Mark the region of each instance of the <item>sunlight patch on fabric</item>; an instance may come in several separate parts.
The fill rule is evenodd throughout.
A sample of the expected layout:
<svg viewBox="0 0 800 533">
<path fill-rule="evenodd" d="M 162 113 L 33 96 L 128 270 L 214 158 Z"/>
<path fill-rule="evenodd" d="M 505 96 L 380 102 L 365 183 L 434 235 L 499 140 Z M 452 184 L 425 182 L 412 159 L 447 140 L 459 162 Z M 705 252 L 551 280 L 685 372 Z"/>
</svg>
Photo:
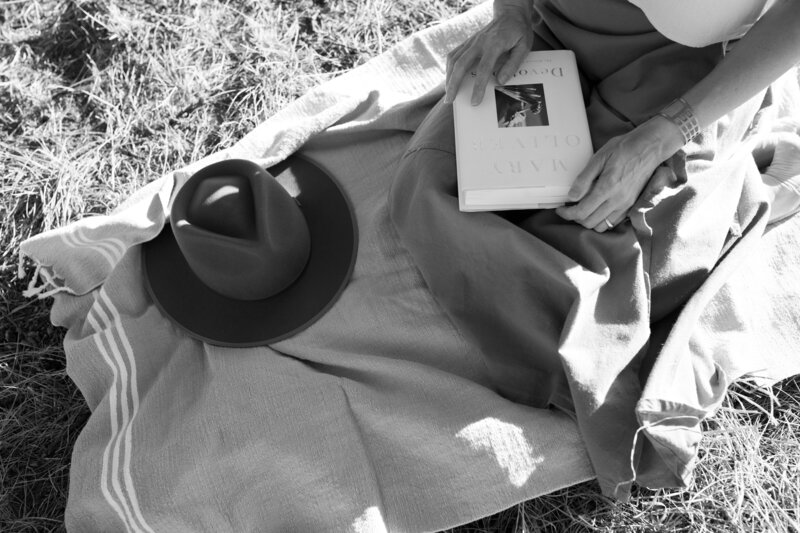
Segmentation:
<svg viewBox="0 0 800 533">
<path fill-rule="evenodd" d="M 496 418 L 488 417 L 467 426 L 457 433 L 456 437 L 466 442 L 475 451 L 490 453 L 507 475 L 510 482 L 516 487 L 520 487 L 525 484 L 536 469 L 545 459 L 541 456 L 534 456 L 532 445 L 525 435 L 523 429 L 518 426 L 500 420 Z"/>
<path fill-rule="evenodd" d="M 388 531 L 380 511 L 378 507 L 374 506 L 366 509 L 363 514 L 356 518 L 351 527 L 351 530 L 356 533 L 384 533 Z"/>
</svg>

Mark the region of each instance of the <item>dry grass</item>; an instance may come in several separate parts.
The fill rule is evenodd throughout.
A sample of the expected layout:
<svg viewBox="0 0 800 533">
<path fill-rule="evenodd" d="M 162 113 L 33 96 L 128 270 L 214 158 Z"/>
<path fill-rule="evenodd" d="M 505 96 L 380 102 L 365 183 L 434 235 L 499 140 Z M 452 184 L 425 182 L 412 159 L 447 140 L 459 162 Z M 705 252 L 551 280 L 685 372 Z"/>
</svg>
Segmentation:
<svg viewBox="0 0 800 533">
<path fill-rule="evenodd" d="M 61 331 L 49 325 L 48 303 L 24 299 L 16 275 L 18 244 L 29 236 L 92 213 L 103 213 L 147 182 L 169 170 L 231 145 L 251 128 L 313 86 L 372 57 L 411 32 L 465 10 L 472 2 L 453 0 L 305 0 L 297 1 L 255 0 L 178 1 L 156 0 L 0 0 L 0 353 L 0 532 L 62 530 L 71 448 L 89 413 L 79 393 L 66 375 Z M 541 531 L 800 531 L 800 381 L 795 377 L 765 392 L 741 383 L 732 390 L 724 408 L 707 424 L 696 486 L 689 491 L 636 491 L 631 504 L 615 504 L 600 496 L 594 483 L 585 483 L 537 499 L 454 531 Z"/>
</svg>

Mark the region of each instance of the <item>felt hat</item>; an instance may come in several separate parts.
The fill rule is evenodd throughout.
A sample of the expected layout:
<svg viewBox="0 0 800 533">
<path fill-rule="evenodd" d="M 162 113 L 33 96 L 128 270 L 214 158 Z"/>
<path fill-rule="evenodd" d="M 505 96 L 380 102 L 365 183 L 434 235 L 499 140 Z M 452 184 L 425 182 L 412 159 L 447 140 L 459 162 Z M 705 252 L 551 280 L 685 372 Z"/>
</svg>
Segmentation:
<svg viewBox="0 0 800 533">
<path fill-rule="evenodd" d="M 331 307 L 351 277 L 357 250 L 357 229 L 354 213 L 348 198 L 332 176 L 306 157 L 295 155 L 266 171 L 252 161 L 239 159 L 225 160 L 209 165 L 194 174 L 174 193 L 168 223 L 157 237 L 143 246 L 143 267 L 146 287 L 158 308 L 191 336 L 216 345 L 239 347 L 265 345 L 291 336 L 312 324 Z"/>
</svg>

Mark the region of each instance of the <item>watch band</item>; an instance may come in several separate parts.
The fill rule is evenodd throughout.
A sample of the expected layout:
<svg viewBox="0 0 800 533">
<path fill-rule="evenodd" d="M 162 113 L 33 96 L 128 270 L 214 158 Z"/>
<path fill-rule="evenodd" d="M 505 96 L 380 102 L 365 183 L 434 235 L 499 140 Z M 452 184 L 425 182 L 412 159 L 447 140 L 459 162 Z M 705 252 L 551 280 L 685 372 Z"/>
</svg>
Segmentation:
<svg viewBox="0 0 800 533">
<path fill-rule="evenodd" d="M 661 110 L 658 114 L 673 122 L 679 127 L 684 139 L 684 143 L 690 142 L 700 131 L 700 126 L 693 109 L 683 98 L 677 98 Z"/>
</svg>

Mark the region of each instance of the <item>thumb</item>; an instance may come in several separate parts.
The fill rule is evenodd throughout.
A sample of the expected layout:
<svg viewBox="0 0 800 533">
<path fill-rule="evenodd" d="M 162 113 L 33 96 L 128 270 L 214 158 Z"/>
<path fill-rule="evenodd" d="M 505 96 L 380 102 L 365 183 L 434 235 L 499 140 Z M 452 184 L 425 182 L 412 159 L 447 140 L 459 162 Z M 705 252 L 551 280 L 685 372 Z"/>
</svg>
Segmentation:
<svg viewBox="0 0 800 533">
<path fill-rule="evenodd" d="M 506 83 L 514 74 L 526 56 L 529 50 L 529 48 L 524 40 L 520 40 L 511 50 L 506 60 L 503 65 L 499 70 L 496 77 L 497 81 L 501 84 Z"/>
<path fill-rule="evenodd" d="M 671 187 L 677 184 L 678 178 L 674 171 L 669 166 L 659 166 L 654 172 L 649 181 L 642 194 L 642 201 L 647 202 L 651 201 L 667 187 Z"/>
<path fill-rule="evenodd" d="M 569 201 L 574 202 L 578 201 L 584 197 L 590 190 L 593 182 L 601 172 L 604 166 L 606 158 L 600 150 L 592 156 L 584 169 L 578 174 L 569 191 L 568 196 Z"/>
</svg>

